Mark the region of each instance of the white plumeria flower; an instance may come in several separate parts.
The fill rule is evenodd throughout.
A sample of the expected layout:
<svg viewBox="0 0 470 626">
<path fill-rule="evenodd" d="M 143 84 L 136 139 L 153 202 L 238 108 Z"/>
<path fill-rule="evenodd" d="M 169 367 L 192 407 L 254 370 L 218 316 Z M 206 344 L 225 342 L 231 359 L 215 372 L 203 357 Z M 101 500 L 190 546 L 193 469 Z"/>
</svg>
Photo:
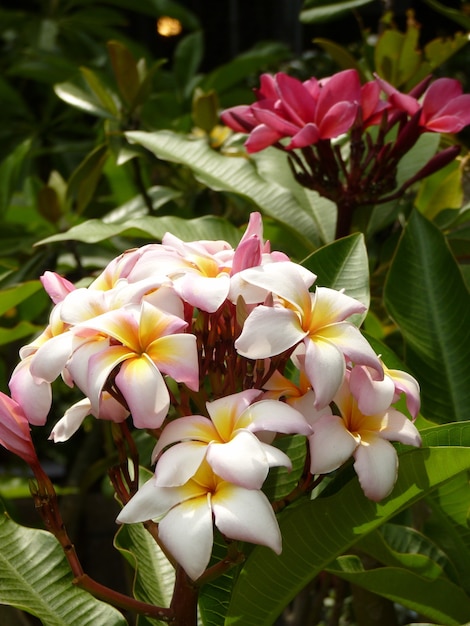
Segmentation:
<svg viewBox="0 0 470 626">
<path fill-rule="evenodd" d="M 378 501 L 390 494 L 397 479 L 398 465 L 397 453 L 390 441 L 396 441 L 407 445 L 420 446 L 421 442 L 420 434 L 412 422 L 404 415 L 392 407 L 372 415 L 366 415 L 359 409 L 357 399 L 352 395 L 347 378 L 333 399 L 341 415 L 333 415 L 330 409 L 324 409 L 319 415 L 313 408 L 309 420 L 314 432 L 309 438 L 312 474 L 325 474 L 337 469 L 353 455 L 354 467 L 365 495 L 371 500 Z"/>
<path fill-rule="evenodd" d="M 315 393 L 316 408 L 327 406 L 340 386 L 346 373 L 346 360 L 370 366 L 383 376 L 383 371 L 379 360 L 369 344 L 356 327 L 346 320 L 352 315 L 366 311 L 365 305 L 341 292 L 323 287 L 317 287 L 314 293 L 309 292 L 303 274 L 294 263 L 280 263 L 275 266 L 269 265 L 244 271 L 247 281 L 258 287 L 269 288 L 275 297 L 273 306 L 260 305 L 254 308 L 246 320 L 241 334 L 235 343 L 235 347 L 242 356 L 253 359 L 262 359 L 280 354 L 294 347 L 302 359 L 305 372 Z"/>
<path fill-rule="evenodd" d="M 288 456 L 280 450 L 260 440 L 257 434 L 269 432 L 269 440 L 274 437 L 273 433 L 279 432 L 287 434 L 297 433 L 306 435 L 311 433 L 310 427 L 300 413 L 284 403 L 277 400 L 264 400 L 256 401 L 260 395 L 260 390 L 250 389 L 206 403 L 210 419 L 200 415 L 188 416 L 174 420 L 165 427 L 153 452 L 153 459 L 158 459 L 156 470 L 156 483 L 161 486 L 172 486 L 184 484 L 194 474 L 205 459 L 216 474 L 223 479 L 249 489 L 259 489 L 266 478 L 270 467 L 282 465 L 290 469 L 291 462 Z M 165 448 L 176 443 L 164 452 Z"/>
<path fill-rule="evenodd" d="M 170 401 L 169 393 L 162 374 L 167 374 L 178 382 L 184 382 L 191 390 L 199 390 L 198 360 L 195 335 L 184 332 L 188 324 L 180 318 L 165 312 L 143 300 L 140 306 L 129 306 L 105 313 L 75 326 L 73 333 L 90 339 L 74 352 L 67 367 L 75 378 L 82 381 L 82 391 L 89 397 L 94 415 L 99 414 L 101 396 L 110 375 L 120 366 L 113 382 L 126 402 L 137 428 L 159 428 L 168 413 Z"/>
<path fill-rule="evenodd" d="M 203 574 L 209 562 L 213 544 L 213 522 L 223 535 L 233 540 L 245 541 L 266 546 L 280 554 L 282 546 L 280 532 L 277 521 L 269 501 L 261 491 L 242 487 L 223 480 L 213 472 L 208 463 L 203 463 L 193 477 L 183 485 L 174 487 L 163 487 L 158 485 L 154 477 L 144 484 L 124 507 L 116 520 L 120 523 L 133 523 L 154 519 L 159 520 L 159 538 L 167 549 L 182 566 L 190 577 L 195 580 Z"/>
</svg>

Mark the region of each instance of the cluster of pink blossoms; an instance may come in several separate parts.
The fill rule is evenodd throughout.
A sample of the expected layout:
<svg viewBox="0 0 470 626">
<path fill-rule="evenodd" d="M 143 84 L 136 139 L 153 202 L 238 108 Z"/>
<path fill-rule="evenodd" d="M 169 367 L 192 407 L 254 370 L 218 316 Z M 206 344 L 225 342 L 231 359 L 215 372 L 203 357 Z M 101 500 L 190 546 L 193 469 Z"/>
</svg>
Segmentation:
<svg viewBox="0 0 470 626">
<path fill-rule="evenodd" d="M 260 214 L 252 213 L 247 230 L 235 250 L 225 241 L 184 242 L 168 233 L 160 243 L 128 251 L 112 261 L 87 288 L 78 288 L 56 274 L 47 272 L 41 280 L 55 305 L 45 332 L 20 351 L 21 359 L 10 380 L 11 397 L 0 395 L 0 443 L 30 463 L 38 461 L 28 433 L 28 424 L 45 425 L 52 402 L 51 384 L 58 376 L 84 394 L 52 428 L 51 437 L 56 443 L 70 438 L 88 415 L 120 423 L 131 416 L 135 428 L 149 429 L 157 438 L 152 458 L 156 472 L 123 507 L 117 521 L 127 523 L 156 519 L 159 523 L 159 540 L 193 580 L 202 575 L 211 557 L 214 523 L 225 537 L 268 546 L 279 554 L 282 540 L 272 505 L 261 489 L 271 467 L 291 467 L 291 459 L 274 444 L 277 435 L 300 434 L 307 439 L 311 475 L 322 475 L 338 469 L 351 457 L 365 495 L 376 501 L 390 494 L 397 477 L 398 456 L 390 441 L 420 446 L 420 435 L 410 419 L 392 406 L 404 392 L 412 419 L 419 411 L 419 389 L 416 380 L 405 372 L 387 369 L 350 318 L 365 312 L 366 306 L 342 292 L 318 286 L 312 291 L 316 276 L 264 242 Z M 290 359 L 298 371 L 298 383 L 286 378 L 285 366 Z"/>
<path fill-rule="evenodd" d="M 437 79 L 425 92 L 422 104 L 418 99 L 429 84 L 428 78 L 408 94 L 403 94 L 379 77 L 362 85 L 355 69 L 341 71 L 332 76 L 319 80 L 313 77 L 303 82 L 282 72 L 275 75 L 262 74 L 260 87 L 256 92 L 257 101 L 251 105 L 242 105 L 230 108 L 222 113 L 222 119 L 232 130 L 250 134 L 245 144 L 248 152 L 254 153 L 277 143 L 282 139 L 289 138 L 286 149 L 304 148 L 320 141 L 333 139 L 347 132 L 357 123 L 363 129 L 381 123 L 384 112 L 387 119 L 395 119 L 402 113 L 416 117 L 418 127 L 423 131 L 446 133 L 457 133 L 470 123 L 470 94 L 463 94 L 461 84 L 456 79 L 444 78 Z M 387 99 L 381 97 L 382 92 Z"/>
</svg>

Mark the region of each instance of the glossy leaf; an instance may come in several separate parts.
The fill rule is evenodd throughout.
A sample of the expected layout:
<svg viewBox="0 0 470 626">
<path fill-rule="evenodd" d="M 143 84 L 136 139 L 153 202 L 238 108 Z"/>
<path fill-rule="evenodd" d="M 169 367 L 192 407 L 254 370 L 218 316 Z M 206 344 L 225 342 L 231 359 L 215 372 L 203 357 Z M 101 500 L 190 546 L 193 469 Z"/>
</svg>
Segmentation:
<svg viewBox="0 0 470 626">
<path fill-rule="evenodd" d="M 70 105 L 92 115 L 102 118 L 107 118 L 114 119 L 114 115 L 107 110 L 93 93 L 89 92 L 73 83 L 69 82 L 65 82 L 54 85 L 54 90 L 57 96 Z"/>
<path fill-rule="evenodd" d="M 94 243 L 108 239 L 117 235 L 123 235 L 139 237 L 151 237 L 159 241 L 167 231 L 186 241 L 192 241 L 198 239 L 223 239 L 235 246 L 240 238 L 240 232 L 228 222 L 220 218 L 208 216 L 189 220 L 170 216 L 154 217 L 146 216 L 129 219 L 123 222 L 109 223 L 96 219 L 92 219 L 73 227 L 66 232 L 54 235 L 40 241 L 38 245 L 61 241 L 72 240 L 82 241 L 88 243 Z"/>
<path fill-rule="evenodd" d="M 116 535 L 115 544 L 117 548 L 130 564 L 134 571 L 133 586 L 134 598 L 161 607 L 168 607 L 171 601 L 175 577 L 175 570 L 146 529 L 140 524 L 126 524 L 121 527 Z M 163 626 L 164 622 L 139 616 L 138 625 L 149 624 Z"/>
<path fill-rule="evenodd" d="M 125 133 L 128 139 L 145 147 L 159 158 L 183 164 L 190 168 L 198 180 L 215 190 L 234 192 L 245 197 L 257 205 L 263 213 L 277 220 L 287 229 L 294 232 L 301 243 L 308 251 L 312 249 L 319 236 L 316 221 L 309 208 L 309 211 L 296 199 L 293 193 L 273 181 L 266 181 L 259 175 L 253 162 L 243 157 L 227 157 L 211 149 L 205 140 L 191 140 L 179 134 L 169 131 L 161 131 L 150 133 L 136 131 Z M 295 214 L 295 221 L 291 218 Z"/>
<path fill-rule="evenodd" d="M 100 623 L 109 626 L 124 626 L 126 622 L 122 614 L 111 606 L 97 600 L 87 592 L 73 585 L 73 577 L 61 547 L 55 538 L 49 532 L 19 526 L 8 517 L 3 511 L 0 517 L 0 581 L 0 603 L 10 605 L 26 611 L 38 617 L 44 626 L 95 626 Z"/>
<path fill-rule="evenodd" d="M 402 568 L 394 567 L 380 567 L 365 571 L 357 556 L 339 558 L 335 567 L 327 569 L 332 573 L 350 582 L 389 599 L 399 603 L 436 622 L 448 626 L 458 626 L 468 620 L 470 616 L 470 599 L 464 591 L 449 580 L 441 578 L 431 580 Z"/>
<path fill-rule="evenodd" d="M 38 279 L 33 281 L 29 281 L 6 289 L 0 290 L 0 315 L 4 315 L 6 312 L 25 300 L 35 293 L 42 289 L 42 284 Z"/>
<path fill-rule="evenodd" d="M 69 181 L 67 189 L 67 201 L 75 201 L 75 209 L 77 213 L 81 214 L 91 200 L 100 179 L 104 165 L 109 155 L 106 143 L 98 146 L 90 153 L 85 158 L 74 171 Z"/>
<path fill-rule="evenodd" d="M 132 108 L 138 93 L 140 86 L 140 80 L 136 61 L 128 48 L 124 44 L 119 41 L 112 40 L 107 42 L 108 53 L 110 57 L 114 73 L 119 90 L 125 102 Z"/>
<path fill-rule="evenodd" d="M 443 576 L 446 568 L 450 574 L 455 574 L 448 558 L 443 551 L 430 541 L 426 536 L 412 528 L 403 525 L 387 523 L 382 528 L 367 535 L 358 543 L 357 547 L 383 565 L 406 568 L 423 577 L 433 580 Z"/>
<path fill-rule="evenodd" d="M 271 501 L 281 500 L 290 494 L 296 487 L 304 469 L 306 454 L 306 441 L 304 436 L 296 435 L 297 436 L 282 437 L 275 441 L 273 445 L 280 449 L 288 455 L 292 462 L 292 468 L 290 471 L 283 467 L 279 467 L 271 468 L 267 478 L 263 485 L 263 491 Z"/>
<path fill-rule="evenodd" d="M 461 165 L 456 159 L 448 165 L 427 178 L 422 182 L 415 200 L 415 205 L 418 210 L 429 219 L 433 220 L 439 212 L 445 209 L 460 209 L 463 203 L 462 172 Z"/>
<path fill-rule="evenodd" d="M 470 344 L 470 295 L 457 265 L 440 231 L 416 211 L 412 215 L 400 241 L 385 284 L 385 304 L 390 315 L 398 325 L 407 343 L 406 363 L 419 378 L 422 396 L 422 412 L 425 417 L 440 422 L 469 419 Z"/>
<path fill-rule="evenodd" d="M 335 558 L 345 552 L 361 538 L 419 499 L 444 482 L 470 468 L 470 448 L 429 448 L 411 450 L 400 457 L 399 477 L 391 495 L 378 504 L 365 498 L 356 479 L 351 481 L 337 493 L 327 498 L 320 498 L 300 504 L 285 512 L 279 520 L 283 539 L 283 552 L 279 557 L 267 548 L 257 546 L 250 555 L 235 585 L 226 625 L 241 624 L 248 626 L 269 626 L 293 597 Z"/>
<path fill-rule="evenodd" d="M 323 0 L 311 0 L 306 2 L 303 9 L 300 14 L 300 20 L 305 23 L 315 23 L 324 22 L 341 17 L 348 13 L 352 10 L 372 2 L 374 0 L 340 0 L 324 2 Z"/>
<path fill-rule="evenodd" d="M 333 288 L 338 290 L 344 289 L 346 294 L 357 299 L 368 307 L 370 302 L 369 283 L 369 263 L 363 235 L 357 233 L 341 239 L 321 248 L 308 257 L 302 264 L 317 275 L 315 285 Z M 360 322 L 364 319 L 365 315 L 355 317 L 356 322 Z"/>
</svg>

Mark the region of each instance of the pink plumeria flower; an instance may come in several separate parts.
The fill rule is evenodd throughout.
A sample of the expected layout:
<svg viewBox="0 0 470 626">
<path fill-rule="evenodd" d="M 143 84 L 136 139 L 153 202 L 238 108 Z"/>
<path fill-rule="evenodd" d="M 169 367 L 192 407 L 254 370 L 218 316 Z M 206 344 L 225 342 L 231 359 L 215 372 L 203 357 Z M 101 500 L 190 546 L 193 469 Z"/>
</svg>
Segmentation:
<svg viewBox="0 0 470 626">
<path fill-rule="evenodd" d="M 390 441 L 396 441 L 407 445 L 420 446 L 421 442 L 420 434 L 412 422 L 404 415 L 392 407 L 372 415 L 366 415 L 360 411 L 357 401 L 351 393 L 347 378 L 333 399 L 341 415 L 333 415 L 331 411 L 318 415 L 313 408 L 310 421 L 314 432 L 309 438 L 312 474 L 325 474 L 336 470 L 352 456 L 354 457 L 354 467 L 365 495 L 371 500 L 378 501 L 390 494 L 396 481 L 398 469 L 398 459 L 396 451 Z"/>
<path fill-rule="evenodd" d="M 457 133 L 470 124 L 470 94 L 463 94 L 461 83 L 457 80 L 449 78 L 439 78 L 433 82 L 427 90 L 421 102 L 409 94 L 403 94 L 391 85 L 382 79 L 378 79 L 382 88 L 389 97 L 389 102 L 394 106 L 412 116 L 421 111 L 419 118 L 419 126 L 428 131 L 442 133 Z"/>
<path fill-rule="evenodd" d="M 281 72 L 272 79 L 265 79 L 258 96 L 262 96 L 260 100 L 249 107 L 251 111 L 229 110 L 222 114 L 222 120 L 228 125 L 241 114 L 243 118 L 236 128 L 238 131 L 245 121 L 251 122 L 252 117 L 258 122 L 250 132 L 250 136 L 245 144 L 248 152 L 256 152 L 276 143 L 281 139 L 287 137 L 292 138 L 286 149 L 300 148 L 317 143 L 319 140 L 335 138 L 349 130 L 355 120 L 360 99 L 360 86 L 358 74 L 355 70 L 345 70 L 318 82 L 314 77 L 304 83 Z"/>
<path fill-rule="evenodd" d="M 273 510 L 266 496 L 260 490 L 250 489 L 225 481 L 215 474 L 207 463 L 203 463 L 193 477 L 183 485 L 174 487 L 159 487 L 154 477 L 145 483 L 124 507 L 116 520 L 120 523 L 132 523 L 154 519 L 159 520 L 159 538 L 167 549 L 182 566 L 191 579 L 196 580 L 203 574 L 209 562 L 213 544 L 213 527 L 214 523 L 223 535 L 233 540 L 245 541 L 266 546 L 280 554 L 282 548 L 280 531 Z"/>
<path fill-rule="evenodd" d="M 342 383 L 346 370 L 346 360 L 370 366 L 380 374 L 383 372 L 379 359 L 358 329 L 347 319 L 354 314 L 363 313 L 366 309 L 365 305 L 341 292 L 319 286 L 314 293 L 309 292 L 301 275 L 294 264 L 282 264 L 277 277 L 269 265 L 244 271 L 245 280 L 257 286 L 272 289 L 275 296 L 274 306 L 261 305 L 254 308 L 246 320 L 241 334 L 235 343 L 235 348 L 241 355 L 251 359 L 262 359 L 278 355 L 293 348 L 303 360 L 305 373 L 315 393 L 315 404 L 318 409 L 329 404 Z"/>
<path fill-rule="evenodd" d="M 349 377 L 351 393 L 357 398 L 358 406 L 362 413 L 371 415 L 385 410 L 399 399 L 401 393 L 405 393 L 407 407 L 412 417 L 416 419 L 420 406 L 420 390 L 419 385 L 415 378 L 406 372 L 388 368 L 382 363 L 384 374 L 383 379 L 378 379 L 376 371 L 364 366 L 356 366 L 352 368 Z"/>
<path fill-rule="evenodd" d="M 177 381 L 184 383 L 192 390 L 199 390 L 198 360 L 195 335 L 184 332 L 188 325 L 181 318 L 167 313 L 143 300 L 140 306 L 129 306 L 105 313 L 75 326 L 72 333 L 88 338 L 90 332 L 100 334 L 96 340 L 99 344 L 96 352 L 84 358 L 87 351 L 95 349 L 86 342 L 75 351 L 69 367 L 80 373 L 80 378 L 88 380 L 84 392 L 90 399 L 94 414 L 99 414 L 101 395 L 110 375 L 120 365 L 114 381 L 126 402 L 137 428 L 158 428 L 162 423 L 168 411 L 170 399 L 162 374 L 167 374 Z"/>
<path fill-rule="evenodd" d="M 39 463 L 31 436 L 29 422 L 20 404 L 5 394 L 0 391 L 0 444 L 8 450 L 21 458 L 32 467 L 37 467 Z"/>
<path fill-rule="evenodd" d="M 158 459 L 156 470 L 156 483 L 161 486 L 175 486 L 183 484 L 196 473 L 198 467 L 206 460 L 218 476 L 227 481 L 249 489 L 259 489 L 266 478 L 270 467 L 283 466 L 291 469 L 291 462 L 288 456 L 278 449 L 262 441 L 258 436 L 269 432 L 269 439 L 273 438 L 276 432 L 288 434 L 297 433 L 306 435 L 310 433 L 310 428 L 301 414 L 286 404 L 275 400 L 258 400 L 261 394 L 259 390 L 249 389 L 207 403 L 207 409 L 210 419 L 200 415 L 187 416 L 172 421 L 165 427 L 153 452 L 153 460 Z"/>
</svg>

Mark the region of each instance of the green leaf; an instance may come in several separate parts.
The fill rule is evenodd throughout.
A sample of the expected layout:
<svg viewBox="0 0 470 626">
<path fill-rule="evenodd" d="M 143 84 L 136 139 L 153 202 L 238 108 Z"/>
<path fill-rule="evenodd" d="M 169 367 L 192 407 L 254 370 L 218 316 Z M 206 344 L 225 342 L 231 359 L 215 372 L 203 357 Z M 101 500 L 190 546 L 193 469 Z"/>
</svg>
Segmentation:
<svg viewBox="0 0 470 626">
<path fill-rule="evenodd" d="M 289 470 L 285 467 L 279 467 L 271 468 L 267 478 L 263 485 L 263 491 L 267 496 L 271 502 L 283 499 L 291 493 L 297 486 L 303 472 L 305 464 L 306 452 L 306 441 L 304 436 L 294 435 L 295 436 L 283 437 L 276 439 L 273 445 L 284 452 L 289 457 L 292 462 L 292 469 Z"/>
<path fill-rule="evenodd" d="M 192 81 L 201 63 L 203 55 L 203 36 L 201 31 L 196 31 L 183 38 L 179 43 L 175 51 L 173 59 L 173 70 L 178 85 L 180 89 L 185 97 L 189 96 L 188 88 L 191 87 Z"/>
<path fill-rule="evenodd" d="M 259 74 L 265 68 L 271 66 L 277 66 L 283 61 L 291 57 L 291 53 L 285 44 L 278 42 L 267 42 L 262 44 L 258 44 L 255 48 L 239 55 L 230 62 L 218 67 L 203 78 L 200 85 L 205 92 L 212 90 L 216 91 L 219 95 L 241 82 L 246 83 L 246 77 L 252 74 Z"/>
<path fill-rule="evenodd" d="M 121 42 L 112 40 L 107 42 L 108 53 L 110 57 L 114 73 L 119 90 L 126 103 L 132 108 L 140 88 L 140 79 L 137 67 L 137 63 L 129 49 Z"/>
<path fill-rule="evenodd" d="M 98 184 L 106 161 L 109 155 L 107 144 L 103 144 L 98 146 L 91 152 L 84 159 L 74 171 L 68 183 L 66 196 L 68 201 L 75 201 L 75 209 L 77 213 L 81 214 L 91 200 Z"/>
<path fill-rule="evenodd" d="M 470 19 L 467 14 L 465 14 L 463 10 L 460 10 L 449 7 L 441 3 L 436 0 L 424 0 L 429 6 L 443 15 L 450 20 L 451 20 L 463 27 L 466 31 L 470 30 Z"/>
<path fill-rule="evenodd" d="M 0 189 L 0 213 L 4 213 L 8 209 L 12 195 L 21 184 L 28 162 L 32 145 L 32 141 L 28 139 L 17 146 L 8 157 L 5 158 L 0 164 L 0 178 L 1 182 Z"/>
<path fill-rule="evenodd" d="M 42 283 L 38 280 L 25 282 L 10 288 L 0 290 L 0 315 L 4 315 L 6 312 L 15 307 L 35 293 L 42 289 Z"/>
<path fill-rule="evenodd" d="M 115 538 L 115 546 L 131 565 L 135 572 L 133 584 L 133 592 L 135 598 L 153 605 L 163 607 L 168 607 L 171 601 L 175 578 L 175 570 L 152 537 L 141 524 L 125 524 L 119 529 Z M 146 618 L 148 624 L 163 625 L 162 621 Z M 143 623 L 139 617 L 139 625 Z"/>
<path fill-rule="evenodd" d="M 374 50 L 374 62 L 377 73 L 386 80 L 395 86 L 398 87 L 407 82 L 419 69 L 421 62 L 421 53 L 418 48 L 419 30 L 415 24 L 409 23 L 405 33 L 392 29 L 386 30 L 379 38 Z"/>
<path fill-rule="evenodd" d="M 448 557 L 433 543 L 426 536 L 412 528 L 396 524 L 387 523 L 382 528 L 367 535 L 358 543 L 357 547 L 383 565 L 406 568 L 423 577 L 434 579 L 444 576 L 445 567 L 453 574 Z"/>
<path fill-rule="evenodd" d="M 38 333 L 45 329 L 43 326 L 36 325 L 24 320 L 22 320 L 13 327 L 0 327 L 0 345 L 5 345 L 26 337 L 28 337 Z"/>
<path fill-rule="evenodd" d="M 346 486 L 332 496 L 305 502 L 287 510 L 280 518 L 280 526 L 283 538 L 283 550 L 281 556 L 277 556 L 267 548 L 258 546 L 252 551 L 234 587 L 231 604 L 226 621 L 227 626 L 237 624 L 245 626 L 270 626 L 288 602 L 335 558 L 345 552 L 361 538 L 419 499 L 444 482 L 470 468 L 470 448 L 441 448 L 414 449 L 400 456 L 399 476 L 392 494 L 378 504 L 365 499 L 357 479 L 351 480 Z"/>
<path fill-rule="evenodd" d="M 415 201 L 415 205 L 418 210 L 429 219 L 433 220 L 439 212 L 445 209 L 460 209 L 463 201 L 462 174 L 461 164 L 455 159 L 445 167 L 439 170 L 432 175 L 423 180 L 420 186 Z"/>
<path fill-rule="evenodd" d="M 169 216 L 155 217 L 147 216 L 130 219 L 117 223 L 106 223 L 102 220 L 92 219 L 73 227 L 66 232 L 54 235 L 40 241 L 37 245 L 60 241 L 75 240 L 87 243 L 94 243 L 108 239 L 117 235 L 125 235 L 131 237 L 151 237 L 160 241 L 165 233 L 169 232 L 186 241 L 192 241 L 198 239 L 222 239 L 236 246 L 241 237 L 239 231 L 227 221 L 218 217 L 207 216 L 190 220 Z"/>
<path fill-rule="evenodd" d="M 336 42 L 325 38 L 313 38 L 313 43 L 319 46 L 338 64 L 341 69 L 348 69 L 352 68 L 356 69 L 361 77 L 362 82 L 366 80 L 363 69 L 360 64 L 347 48 L 340 45 Z"/>
<path fill-rule="evenodd" d="M 319 237 L 314 216 L 295 198 L 293 193 L 272 181 L 265 181 L 256 170 L 254 163 L 246 158 L 225 156 L 211 149 L 205 140 L 191 140 L 182 135 L 169 131 L 160 131 L 152 133 L 136 131 L 126 133 L 128 141 L 140 144 L 162 159 L 183 164 L 190 168 L 198 180 L 212 189 L 240 194 L 257 205 L 262 212 L 278 221 L 288 230 L 295 233 L 299 241 L 307 250 L 311 251 Z"/>
<path fill-rule="evenodd" d="M 469 419 L 470 341 L 470 296 L 458 266 L 449 249 L 441 232 L 416 211 L 414 211 L 400 241 L 387 278 L 384 292 L 386 308 L 401 330 L 407 345 L 406 363 L 416 375 L 421 386 L 422 412 L 425 417 L 440 422 Z"/>
<path fill-rule="evenodd" d="M 300 21 L 304 23 L 315 23 L 324 22 L 341 17 L 346 14 L 351 10 L 373 2 L 373 0 L 336 0 L 335 2 L 319 0 L 310 0 L 309 2 L 305 2 L 304 7 L 300 14 Z"/>
<path fill-rule="evenodd" d="M 115 116 L 102 106 L 102 104 L 95 94 L 71 82 L 65 82 L 54 85 L 54 91 L 58 97 L 70 105 L 92 115 L 103 118 L 115 119 Z"/>
<path fill-rule="evenodd" d="M 73 577 L 61 547 L 55 538 L 47 531 L 21 527 L 3 513 L 0 517 L 0 579 L 0 602 L 26 611 L 38 617 L 44 626 L 95 626 L 100 623 L 109 626 L 124 626 L 126 622 L 122 615 L 111 606 L 97 600 L 87 592 L 78 588 L 73 585 Z"/>
<path fill-rule="evenodd" d="M 115 101 L 112 94 L 103 83 L 100 79 L 97 73 L 85 67 L 81 67 L 80 72 L 83 78 L 86 82 L 88 86 L 96 96 L 101 104 L 112 116 L 117 118 L 120 115 Z"/>
<path fill-rule="evenodd" d="M 450 626 L 458 626 L 470 619 L 470 599 L 463 590 L 449 580 L 441 578 L 432 580 L 420 576 L 403 568 L 391 567 L 381 567 L 366 571 L 357 557 L 345 557 L 338 559 L 335 568 L 328 568 L 328 571 L 350 582 L 405 606 L 436 622 Z M 345 559 L 354 559 L 354 565 Z M 342 565 L 346 567 L 346 571 L 337 567 Z M 356 571 L 348 571 L 354 567 Z"/>
<path fill-rule="evenodd" d="M 367 251 L 363 235 L 358 233 L 343 238 L 321 248 L 305 259 L 302 264 L 317 275 L 315 285 L 324 286 L 338 290 L 344 289 L 346 294 L 358 300 L 368 307 L 370 302 L 369 283 L 369 265 Z M 366 314 L 354 318 L 358 324 L 363 320 Z"/>
</svg>

